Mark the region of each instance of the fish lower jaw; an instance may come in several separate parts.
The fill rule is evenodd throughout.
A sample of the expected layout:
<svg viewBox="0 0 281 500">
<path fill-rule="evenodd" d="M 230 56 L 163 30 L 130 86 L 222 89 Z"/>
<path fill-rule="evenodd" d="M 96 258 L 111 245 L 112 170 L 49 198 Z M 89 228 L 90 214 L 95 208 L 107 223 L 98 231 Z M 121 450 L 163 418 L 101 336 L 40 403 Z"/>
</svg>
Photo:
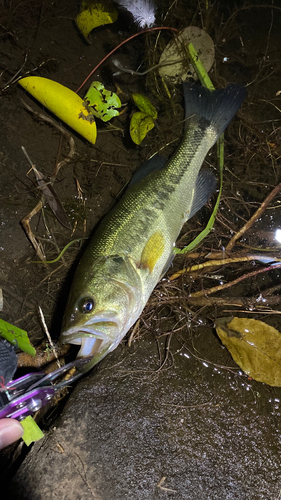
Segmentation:
<svg viewBox="0 0 281 500">
<path fill-rule="evenodd" d="M 71 339 L 73 340 L 68 341 L 68 343 L 77 345 L 81 345 L 80 349 L 77 355 L 78 358 L 84 357 L 93 356 L 101 350 L 104 339 L 91 337 L 78 337 L 75 339 Z"/>
</svg>

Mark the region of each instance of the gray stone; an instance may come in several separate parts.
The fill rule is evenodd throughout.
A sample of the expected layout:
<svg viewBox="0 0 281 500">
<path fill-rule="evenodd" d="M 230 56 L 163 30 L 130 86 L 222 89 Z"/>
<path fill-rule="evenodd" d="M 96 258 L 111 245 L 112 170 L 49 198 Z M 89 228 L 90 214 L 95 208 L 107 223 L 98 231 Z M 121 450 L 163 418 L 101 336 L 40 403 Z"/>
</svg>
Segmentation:
<svg viewBox="0 0 281 500">
<path fill-rule="evenodd" d="M 7 498 L 26 500 L 87 500 L 92 498 L 98 500 L 260 500 L 277 499 L 280 488 L 280 458 L 279 411 L 269 404 L 271 388 L 249 381 L 236 370 L 224 370 L 192 356 L 173 339 L 170 347 L 172 355 L 161 370 L 156 371 L 159 366 L 159 354 L 156 342 L 146 336 L 131 347 L 121 346 L 104 360 L 99 368 L 79 383 L 73 392 L 55 428 L 41 441 L 35 444 L 15 476 Z M 222 348 L 211 333 L 209 340 L 215 347 L 217 358 L 222 356 Z M 160 348 L 165 354 L 164 343 Z"/>
</svg>

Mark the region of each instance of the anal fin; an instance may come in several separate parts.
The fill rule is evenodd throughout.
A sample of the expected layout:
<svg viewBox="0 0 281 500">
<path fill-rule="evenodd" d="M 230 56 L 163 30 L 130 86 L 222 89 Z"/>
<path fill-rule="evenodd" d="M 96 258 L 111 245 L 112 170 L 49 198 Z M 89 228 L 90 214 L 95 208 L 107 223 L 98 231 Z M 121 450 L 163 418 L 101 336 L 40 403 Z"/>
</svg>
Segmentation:
<svg viewBox="0 0 281 500">
<path fill-rule="evenodd" d="M 196 182 L 192 205 L 190 211 L 186 220 L 188 220 L 194 216 L 207 202 L 215 189 L 217 181 L 213 173 L 209 170 L 201 170 L 198 175 Z"/>
</svg>

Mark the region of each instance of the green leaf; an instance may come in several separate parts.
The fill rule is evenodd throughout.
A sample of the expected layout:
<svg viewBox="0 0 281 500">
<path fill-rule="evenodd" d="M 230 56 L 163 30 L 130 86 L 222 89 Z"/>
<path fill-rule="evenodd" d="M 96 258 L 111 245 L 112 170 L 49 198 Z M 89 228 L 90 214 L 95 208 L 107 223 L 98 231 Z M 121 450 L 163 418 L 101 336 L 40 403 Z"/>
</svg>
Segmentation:
<svg viewBox="0 0 281 500">
<path fill-rule="evenodd" d="M 38 441 L 44 437 L 43 433 L 37 424 L 33 419 L 31 415 L 30 415 L 20 422 L 21 423 L 24 429 L 24 433 L 22 437 L 23 440 L 28 447 L 32 442 Z"/>
<path fill-rule="evenodd" d="M 133 93 L 132 96 L 135 103 L 138 108 L 144 113 L 145 113 L 150 116 L 154 119 L 157 119 L 158 114 L 156 108 L 150 101 L 148 98 L 142 95 L 137 93 Z"/>
<path fill-rule="evenodd" d="M 153 118 L 149 115 L 143 112 L 137 112 L 132 115 L 130 123 L 130 135 L 132 139 L 135 144 L 140 145 L 143 140 L 146 136 L 149 131 L 154 127 L 154 123 Z"/>
<path fill-rule="evenodd" d="M 265 323 L 261 321 L 246 318 L 230 317 L 223 317 L 216 320 L 216 330 L 219 337 L 222 342 L 228 349 L 234 360 L 247 375 L 256 380 L 267 384 L 271 386 L 281 387 L 281 335 L 279 331 Z"/>
<path fill-rule="evenodd" d="M 81 8 L 79 13 L 76 18 L 76 23 L 79 30 L 86 40 L 90 32 L 95 28 L 102 25 L 112 23 L 117 20 L 118 16 L 116 9 L 106 10 L 104 5 L 99 3 L 95 4 L 92 2 L 83 1 L 81 4 Z"/>
<path fill-rule="evenodd" d="M 0 335 L 14 345 L 30 355 L 35 356 L 36 352 L 34 347 L 30 343 L 29 339 L 27 335 L 27 332 L 1 319 L 0 320 Z"/>
<path fill-rule="evenodd" d="M 119 115 L 119 111 L 115 108 L 121 107 L 121 102 L 118 96 L 114 93 L 105 89 L 103 84 L 99 82 L 93 82 L 90 87 L 84 99 L 86 105 L 90 107 L 90 111 L 97 117 L 106 122 L 115 116 Z"/>
</svg>

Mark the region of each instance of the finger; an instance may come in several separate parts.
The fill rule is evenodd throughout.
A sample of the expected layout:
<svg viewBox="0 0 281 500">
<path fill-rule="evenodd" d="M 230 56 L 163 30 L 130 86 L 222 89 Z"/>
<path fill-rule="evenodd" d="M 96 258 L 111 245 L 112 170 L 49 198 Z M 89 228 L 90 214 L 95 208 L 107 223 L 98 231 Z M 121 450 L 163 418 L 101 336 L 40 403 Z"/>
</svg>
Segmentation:
<svg viewBox="0 0 281 500">
<path fill-rule="evenodd" d="M 24 431 L 22 426 L 21 426 L 20 422 L 14 419 L 6 418 L 2 419 L 0 419 L 0 449 L 1 449 L 9 445 L 22 437 Z"/>
</svg>

